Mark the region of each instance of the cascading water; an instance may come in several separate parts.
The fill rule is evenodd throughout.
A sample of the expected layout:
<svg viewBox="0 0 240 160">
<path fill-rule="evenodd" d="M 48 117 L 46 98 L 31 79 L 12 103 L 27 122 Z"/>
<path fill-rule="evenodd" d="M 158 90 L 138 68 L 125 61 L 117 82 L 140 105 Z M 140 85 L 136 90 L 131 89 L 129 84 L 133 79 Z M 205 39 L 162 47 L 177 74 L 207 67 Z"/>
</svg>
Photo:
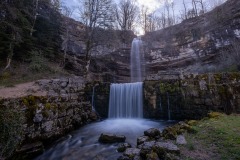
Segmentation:
<svg viewBox="0 0 240 160">
<path fill-rule="evenodd" d="M 130 63 L 131 71 L 131 82 L 142 82 L 142 77 L 144 74 L 144 56 L 141 54 L 142 50 L 142 42 L 140 38 L 134 38 L 132 43 L 131 54 L 131 65 Z"/>
<path fill-rule="evenodd" d="M 143 102 L 142 96 L 143 98 L 142 92 L 143 94 L 142 87 L 143 82 L 138 82 L 134 83 L 116 84 L 112 84 L 110 88 L 110 92 L 109 111 L 109 118 L 142 118 L 143 114 L 143 106 L 142 102 Z"/>
<path fill-rule="evenodd" d="M 47 160 L 66 159 L 77 159 L 86 160 L 99 159 L 99 155 L 104 159 L 108 160 L 117 159 L 121 154 L 117 152 L 117 145 L 113 144 L 105 144 L 97 143 L 100 133 L 110 133 L 127 136 L 125 141 L 129 143 L 134 146 L 138 136 L 141 136 L 144 131 L 150 128 L 158 128 L 162 129 L 169 125 L 172 122 L 165 122 L 153 121 L 142 119 L 132 119 L 135 118 L 143 118 L 143 87 L 142 78 L 144 71 L 144 66 L 143 68 L 144 61 L 141 61 L 143 57 L 140 53 L 142 41 L 138 39 L 133 40 L 131 55 L 132 56 L 131 63 L 131 81 L 136 83 L 112 84 L 110 90 L 109 113 L 109 119 L 99 122 L 94 123 L 86 126 L 74 132 L 64 140 L 60 141 L 57 145 L 55 145 L 44 153 L 35 160 L 42 160 L 49 159 Z M 94 110 L 95 105 L 94 101 L 95 89 L 96 86 L 94 86 L 92 96 L 92 109 Z M 133 60 L 134 57 L 137 60 Z"/>
<path fill-rule="evenodd" d="M 142 118 L 143 116 L 143 86 L 142 79 L 144 67 L 143 68 L 144 61 L 143 63 L 144 56 L 141 54 L 142 50 L 142 41 L 138 38 L 134 38 L 133 43 L 132 41 L 131 56 L 131 83 L 115 84 L 111 84 L 110 91 L 109 112 L 109 118 Z"/>
</svg>

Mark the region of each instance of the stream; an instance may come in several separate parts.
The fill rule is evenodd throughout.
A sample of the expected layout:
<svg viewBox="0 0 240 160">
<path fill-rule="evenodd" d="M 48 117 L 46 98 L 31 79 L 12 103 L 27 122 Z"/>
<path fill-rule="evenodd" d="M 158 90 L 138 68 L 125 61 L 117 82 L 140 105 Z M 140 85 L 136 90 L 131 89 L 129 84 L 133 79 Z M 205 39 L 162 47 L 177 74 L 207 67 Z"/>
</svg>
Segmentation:
<svg viewBox="0 0 240 160">
<path fill-rule="evenodd" d="M 111 133 L 119 135 L 123 135 L 126 136 L 126 142 L 130 143 L 132 146 L 136 146 L 137 141 L 137 137 L 141 136 L 146 129 L 153 128 L 158 128 L 162 130 L 167 126 L 171 125 L 176 122 L 170 121 L 158 121 L 143 119 L 109 119 L 102 121 L 93 123 L 85 126 L 73 132 L 65 137 L 61 139 L 53 146 L 49 149 L 45 151 L 42 155 L 35 159 L 38 160 L 95 160 L 103 159 L 106 160 L 114 160 L 118 158 L 122 153 L 117 152 L 118 143 L 112 144 L 102 144 L 97 141 L 101 133 Z"/>
</svg>

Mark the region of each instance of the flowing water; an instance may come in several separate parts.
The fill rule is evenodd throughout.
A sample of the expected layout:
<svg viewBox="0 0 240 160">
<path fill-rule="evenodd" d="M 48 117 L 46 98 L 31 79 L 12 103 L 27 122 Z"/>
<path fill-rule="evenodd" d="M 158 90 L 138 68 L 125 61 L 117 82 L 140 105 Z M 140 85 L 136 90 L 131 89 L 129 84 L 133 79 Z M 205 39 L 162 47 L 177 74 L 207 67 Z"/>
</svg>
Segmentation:
<svg viewBox="0 0 240 160">
<path fill-rule="evenodd" d="M 162 129 L 174 122 L 160 121 L 155 121 L 143 119 L 108 119 L 103 121 L 90 124 L 70 134 L 64 138 L 58 141 L 53 147 L 49 149 L 42 155 L 35 160 L 92 160 L 97 159 L 112 160 L 116 160 L 121 154 L 117 152 L 117 148 L 118 144 L 117 143 L 113 144 L 104 144 L 98 143 L 98 139 L 101 133 L 113 133 L 119 135 L 126 135 L 126 141 L 134 146 L 136 145 L 137 137 L 142 136 L 144 131 L 152 127 Z"/>
<path fill-rule="evenodd" d="M 142 43 L 141 39 L 135 37 L 132 43 L 131 54 L 130 70 L 131 68 L 131 82 L 142 82 L 142 77 L 143 79 L 145 69 L 144 66 L 144 56 L 142 52 Z"/>
<path fill-rule="evenodd" d="M 110 90 L 109 113 L 109 119 L 103 121 L 90 124 L 76 131 L 62 139 L 58 141 L 58 143 L 44 153 L 44 154 L 37 158 L 37 160 L 92 160 L 96 159 L 97 160 L 101 159 L 108 160 L 115 160 L 122 154 L 117 152 L 118 143 L 112 144 L 102 144 L 97 141 L 101 133 L 108 133 L 126 136 L 126 142 L 130 143 L 133 147 L 136 146 L 137 141 L 137 137 L 141 136 L 146 129 L 153 128 L 157 128 L 161 130 L 167 126 L 175 122 L 163 121 L 157 121 L 142 119 L 143 115 L 143 87 L 142 78 L 144 70 L 143 66 L 143 62 L 141 52 L 142 40 L 135 38 L 132 43 L 131 58 L 131 81 L 137 83 L 112 84 Z M 94 94 L 95 88 L 93 88 L 92 101 L 92 108 L 94 111 Z"/>
<path fill-rule="evenodd" d="M 141 82 L 137 82 L 135 83 L 131 83 L 115 84 L 111 84 L 110 91 L 109 111 L 109 118 L 142 118 L 143 116 L 143 83 Z"/>
</svg>

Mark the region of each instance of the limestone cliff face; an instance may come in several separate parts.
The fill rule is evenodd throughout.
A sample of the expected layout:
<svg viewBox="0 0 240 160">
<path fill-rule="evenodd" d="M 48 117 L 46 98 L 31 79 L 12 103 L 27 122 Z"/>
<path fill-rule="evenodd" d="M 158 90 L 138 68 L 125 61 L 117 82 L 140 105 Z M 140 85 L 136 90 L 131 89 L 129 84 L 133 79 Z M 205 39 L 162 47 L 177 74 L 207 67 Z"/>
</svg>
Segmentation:
<svg viewBox="0 0 240 160">
<path fill-rule="evenodd" d="M 240 1 L 236 0 L 230 0 L 218 7 L 212 11 L 198 17 L 186 20 L 179 24 L 168 28 L 153 32 L 148 33 L 142 37 L 144 44 L 144 49 L 146 60 L 146 71 L 147 79 L 150 79 L 160 72 L 164 71 L 191 72 L 202 72 L 204 67 L 213 66 L 214 68 L 218 62 L 219 64 L 218 58 L 222 50 L 224 50 L 235 43 L 240 44 Z M 129 82 L 130 72 L 129 68 L 130 62 L 130 57 L 131 43 L 134 37 L 137 37 L 130 31 L 114 31 L 100 30 L 97 38 L 100 43 L 93 49 L 92 57 L 90 67 L 90 74 L 88 78 L 91 80 L 117 82 Z M 69 30 L 69 36 L 67 48 L 67 52 L 68 54 L 66 68 L 75 74 L 82 75 L 85 69 L 84 54 L 86 48 L 85 43 L 86 39 L 84 36 L 85 29 L 84 25 L 73 20 L 68 20 L 67 25 L 67 30 Z"/>
<path fill-rule="evenodd" d="M 218 7 L 212 11 L 198 17 L 186 20 L 179 24 L 159 31 L 148 33 L 142 38 L 145 41 L 146 57 L 148 57 L 147 63 L 148 69 L 148 73 L 152 74 L 156 74 L 160 71 L 167 70 L 182 70 L 186 72 L 192 72 L 197 71 L 198 68 L 193 68 L 194 64 L 198 63 L 200 67 L 209 64 L 216 63 L 216 58 L 219 54 L 219 51 L 231 45 L 236 42 L 239 42 L 240 36 L 240 1 L 236 0 L 229 0 L 224 4 Z"/>
<path fill-rule="evenodd" d="M 129 77 L 129 73 L 125 71 L 130 69 L 128 68 L 129 64 L 129 60 L 127 60 L 130 54 L 130 49 L 132 40 L 135 36 L 132 31 L 128 31 L 108 30 L 99 29 L 95 31 L 96 45 L 91 52 L 90 73 L 89 78 L 90 80 L 93 76 L 93 80 L 107 81 L 117 79 L 116 77 L 121 76 L 119 77 L 125 76 Z M 64 31 L 62 37 L 63 41 L 62 48 L 67 50 L 67 55 L 66 64 L 65 68 L 75 74 L 83 76 L 86 64 L 85 60 L 86 42 L 85 31 L 86 33 L 86 27 L 81 23 L 69 18 L 65 18 L 65 28 L 63 28 Z M 121 79 L 125 78 L 120 78 Z"/>
</svg>

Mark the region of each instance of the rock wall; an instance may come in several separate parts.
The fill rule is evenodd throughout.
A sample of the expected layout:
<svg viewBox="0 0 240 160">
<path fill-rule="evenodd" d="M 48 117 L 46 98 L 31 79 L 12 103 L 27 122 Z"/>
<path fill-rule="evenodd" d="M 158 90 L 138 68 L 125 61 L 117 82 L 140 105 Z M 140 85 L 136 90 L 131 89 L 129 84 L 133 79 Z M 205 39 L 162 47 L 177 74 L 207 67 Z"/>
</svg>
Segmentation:
<svg viewBox="0 0 240 160">
<path fill-rule="evenodd" d="M 179 24 L 161 30 L 148 33 L 141 38 L 145 43 L 145 51 L 147 59 L 148 74 L 156 74 L 160 71 L 171 70 L 183 71 L 187 73 L 204 73 L 208 70 L 214 71 L 219 69 L 215 67 L 220 64 L 218 57 L 222 54 L 226 57 L 230 54 L 235 54 L 227 51 L 225 49 L 237 43 L 238 47 L 240 43 L 240 38 L 239 34 L 240 28 L 240 1 L 236 0 L 228 0 L 227 2 L 213 10 L 212 11 L 195 18 L 188 19 Z M 237 69 L 240 69 L 239 64 Z"/>
<path fill-rule="evenodd" d="M 208 74 L 192 74 L 184 75 L 176 73 L 163 73 L 157 77 L 144 81 L 144 118 L 159 119 L 174 120 L 195 119 L 199 119 L 207 115 L 208 111 L 216 111 L 223 112 L 228 114 L 233 113 L 240 113 L 240 73 L 230 73 Z M 95 83 L 94 104 L 96 110 L 99 115 L 104 118 L 108 118 L 108 107 L 110 87 L 110 83 L 99 83 Z M 92 88 L 93 85 L 91 84 L 88 90 L 88 95 L 91 95 L 93 91 Z"/>
<path fill-rule="evenodd" d="M 206 116 L 209 111 L 216 111 L 223 112 L 228 114 L 235 113 L 240 113 L 240 73 L 220 73 L 218 74 L 208 74 L 196 75 L 192 74 L 186 75 L 172 75 L 170 79 L 153 80 L 144 82 L 145 108 L 145 117 L 149 118 L 172 119 L 198 119 Z"/>
<path fill-rule="evenodd" d="M 15 135 L 15 131 L 8 131 L 14 135 L 5 136 L 2 131 L 3 136 L 8 140 L 12 138 L 12 136 L 18 136 L 16 143 L 21 144 L 17 148 L 15 156 L 24 156 L 23 158 L 28 159 L 37 154 L 41 153 L 46 145 L 50 144 L 55 139 L 65 135 L 70 131 L 90 122 L 97 120 L 98 118 L 94 111 L 93 113 L 90 98 L 85 93 L 85 84 L 80 77 L 75 77 L 73 78 L 68 78 L 49 80 L 41 80 L 36 82 L 40 87 L 46 94 L 45 96 L 35 96 L 31 95 L 14 99 L 4 99 L 0 100 L 0 110 L 3 114 L 10 108 L 13 110 L 12 113 L 19 113 L 19 117 L 5 117 L 7 118 L 0 117 L 5 120 L 1 122 L 1 127 L 10 127 L 16 123 L 20 123 L 19 134 Z M 4 146 L 0 145 L 0 149 L 4 150 Z M 2 124 L 2 123 L 6 122 L 6 124 Z M 16 122 L 13 121 L 15 118 Z"/>
</svg>

